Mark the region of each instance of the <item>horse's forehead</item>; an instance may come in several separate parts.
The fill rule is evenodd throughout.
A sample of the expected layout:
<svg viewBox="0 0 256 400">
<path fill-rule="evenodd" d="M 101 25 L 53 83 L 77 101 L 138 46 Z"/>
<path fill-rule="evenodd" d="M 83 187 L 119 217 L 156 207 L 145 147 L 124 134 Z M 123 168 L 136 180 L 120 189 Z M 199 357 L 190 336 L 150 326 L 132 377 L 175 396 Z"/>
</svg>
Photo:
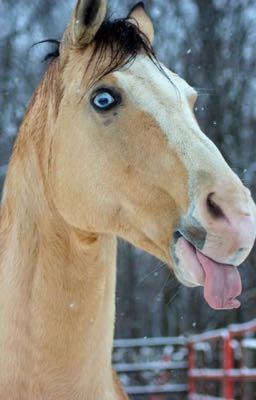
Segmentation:
<svg viewBox="0 0 256 400">
<path fill-rule="evenodd" d="M 115 72 L 115 75 L 120 85 L 137 96 L 146 100 L 146 96 L 149 96 L 146 101 L 150 101 L 150 96 L 153 94 L 157 95 L 160 102 L 167 97 L 177 103 L 177 97 L 185 98 L 196 97 L 196 91 L 185 81 L 180 77 L 162 65 L 161 65 L 163 72 L 147 57 L 142 55 L 137 57 L 134 62 L 123 70 Z"/>
</svg>

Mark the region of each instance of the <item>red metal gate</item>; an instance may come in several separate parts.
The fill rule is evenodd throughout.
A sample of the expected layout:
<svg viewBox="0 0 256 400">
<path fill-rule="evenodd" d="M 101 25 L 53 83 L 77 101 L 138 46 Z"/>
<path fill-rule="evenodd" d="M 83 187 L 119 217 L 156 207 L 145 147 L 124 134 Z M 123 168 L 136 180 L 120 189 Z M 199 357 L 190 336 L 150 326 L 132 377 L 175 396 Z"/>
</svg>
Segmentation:
<svg viewBox="0 0 256 400">
<path fill-rule="evenodd" d="M 251 382 L 256 383 L 256 319 L 247 323 L 236 325 L 231 325 L 225 329 L 216 330 L 198 335 L 188 337 L 162 338 L 152 338 L 121 340 L 115 340 L 115 350 L 127 349 L 127 354 L 138 354 L 138 349 L 151 349 L 160 348 L 164 350 L 165 346 L 172 346 L 187 355 L 183 360 L 175 360 L 173 356 L 168 360 L 162 356 L 158 360 L 153 355 L 153 359 L 143 361 L 139 358 L 124 362 L 123 353 L 120 357 L 121 362 L 114 359 L 114 366 L 119 374 L 128 377 L 132 373 L 150 371 L 159 372 L 161 379 L 155 382 L 149 381 L 144 385 L 138 385 L 130 384 L 128 379 L 124 383 L 127 393 L 133 396 L 142 394 L 159 398 L 165 394 L 176 394 L 176 399 L 179 393 L 181 398 L 192 400 L 256 400 L 256 386 L 252 387 Z M 181 383 L 175 380 L 175 374 L 178 370 L 184 375 L 184 381 Z M 214 360 L 202 358 L 198 361 L 198 355 L 203 352 L 206 358 L 212 353 L 215 358 Z M 219 386 L 214 395 L 209 388 L 216 381 Z M 203 390 L 199 388 L 200 384 L 205 386 Z M 218 366 L 214 365 L 218 359 Z"/>
<path fill-rule="evenodd" d="M 256 332 L 256 319 L 248 323 L 236 325 L 232 325 L 225 329 L 205 333 L 188 338 L 189 360 L 188 376 L 189 384 L 189 400 L 201 400 L 213 398 L 206 393 L 197 393 L 197 384 L 204 381 L 207 382 L 217 381 L 222 383 L 222 391 L 221 396 L 217 399 L 226 400 L 235 400 L 235 382 L 244 382 L 242 381 L 252 382 L 256 382 L 256 368 L 247 365 L 244 349 L 245 345 L 244 339 Z M 222 366 L 218 368 L 211 368 L 203 366 L 197 368 L 196 357 L 197 350 L 199 344 L 211 344 L 218 341 L 222 344 L 218 347 L 223 350 L 222 355 Z M 252 400 L 245 397 L 241 394 L 242 400 Z M 240 355 L 236 357 L 237 349 L 240 349 Z M 250 339 L 254 340 L 255 350 L 256 348 L 256 339 Z"/>
</svg>

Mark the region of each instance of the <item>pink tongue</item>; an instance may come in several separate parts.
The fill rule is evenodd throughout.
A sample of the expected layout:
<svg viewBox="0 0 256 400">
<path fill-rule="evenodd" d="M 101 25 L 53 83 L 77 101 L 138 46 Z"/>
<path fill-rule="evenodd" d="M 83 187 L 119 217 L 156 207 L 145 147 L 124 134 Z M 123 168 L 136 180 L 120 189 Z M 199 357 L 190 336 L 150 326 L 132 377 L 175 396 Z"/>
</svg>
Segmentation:
<svg viewBox="0 0 256 400">
<path fill-rule="evenodd" d="M 228 265 L 219 264 L 213 261 L 199 252 L 197 252 L 197 257 L 200 263 L 203 268 L 205 273 L 204 294 L 205 299 L 210 306 L 215 309 L 231 309 L 240 307 L 240 302 L 235 298 L 241 294 L 242 288 L 241 280 L 240 275 L 236 267 Z"/>
</svg>

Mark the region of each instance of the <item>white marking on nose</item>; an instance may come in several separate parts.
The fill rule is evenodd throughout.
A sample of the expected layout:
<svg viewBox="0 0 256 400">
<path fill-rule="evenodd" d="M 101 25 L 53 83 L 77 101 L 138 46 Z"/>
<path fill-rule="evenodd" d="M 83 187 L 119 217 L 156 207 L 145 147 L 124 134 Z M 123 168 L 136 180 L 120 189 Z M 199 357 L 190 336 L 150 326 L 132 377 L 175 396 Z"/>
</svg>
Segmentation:
<svg viewBox="0 0 256 400">
<path fill-rule="evenodd" d="M 165 74 L 147 57 L 143 55 L 139 55 L 134 62 L 124 69 L 114 73 L 118 83 L 124 90 L 132 103 L 138 108 L 153 116 L 164 136 L 167 138 L 170 148 L 175 151 L 189 172 L 191 197 L 195 196 L 196 186 L 202 182 L 193 182 L 193 178 L 197 178 L 198 172 L 202 170 L 215 180 L 224 175 L 227 180 L 234 180 L 235 175 L 225 161 L 220 152 L 210 139 L 201 131 L 194 116 L 191 104 L 191 98 L 196 98 L 196 91 L 191 87 L 180 77 L 161 65 Z M 164 75 L 167 74 L 170 80 Z"/>
</svg>

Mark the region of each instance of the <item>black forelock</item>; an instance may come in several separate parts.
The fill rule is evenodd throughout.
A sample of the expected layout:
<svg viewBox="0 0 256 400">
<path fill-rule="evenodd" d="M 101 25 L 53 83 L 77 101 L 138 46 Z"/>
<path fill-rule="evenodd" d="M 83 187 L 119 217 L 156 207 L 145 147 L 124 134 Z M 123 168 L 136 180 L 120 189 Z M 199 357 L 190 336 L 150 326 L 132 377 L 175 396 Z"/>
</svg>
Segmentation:
<svg viewBox="0 0 256 400">
<path fill-rule="evenodd" d="M 107 19 L 103 22 L 94 39 L 92 44 L 94 45 L 93 51 L 85 72 L 93 61 L 95 61 L 96 69 L 99 67 L 99 74 L 93 77 L 94 82 L 100 79 L 106 75 L 123 67 L 129 63 L 135 60 L 138 54 L 142 53 L 151 59 L 151 60 L 165 76 L 170 80 L 163 70 L 157 58 L 149 40 L 145 34 L 140 30 L 137 21 L 127 17 L 127 18 L 111 20 L 112 19 Z M 56 40 L 50 39 L 38 43 L 48 42 L 53 44 L 57 47 L 43 58 L 46 61 L 51 61 L 58 58 L 60 54 L 60 42 Z M 107 55 L 109 59 L 108 64 L 102 69 L 103 62 L 106 58 Z"/>
<path fill-rule="evenodd" d="M 105 20 L 101 26 L 94 39 L 94 47 L 92 56 L 89 65 L 94 59 L 98 67 L 108 53 L 109 63 L 104 69 L 100 71 L 99 76 L 95 78 L 97 80 L 109 73 L 121 68 L 122 67 L 135 60 L 136 56 L 141 52 L 145 54 L 154 62 L 158 64 L 154 51 L 149 40 L 143 32 L 139 28 L 135 20 L 133 21 L 127 17 L 126 19 Z"/>
</svg>

